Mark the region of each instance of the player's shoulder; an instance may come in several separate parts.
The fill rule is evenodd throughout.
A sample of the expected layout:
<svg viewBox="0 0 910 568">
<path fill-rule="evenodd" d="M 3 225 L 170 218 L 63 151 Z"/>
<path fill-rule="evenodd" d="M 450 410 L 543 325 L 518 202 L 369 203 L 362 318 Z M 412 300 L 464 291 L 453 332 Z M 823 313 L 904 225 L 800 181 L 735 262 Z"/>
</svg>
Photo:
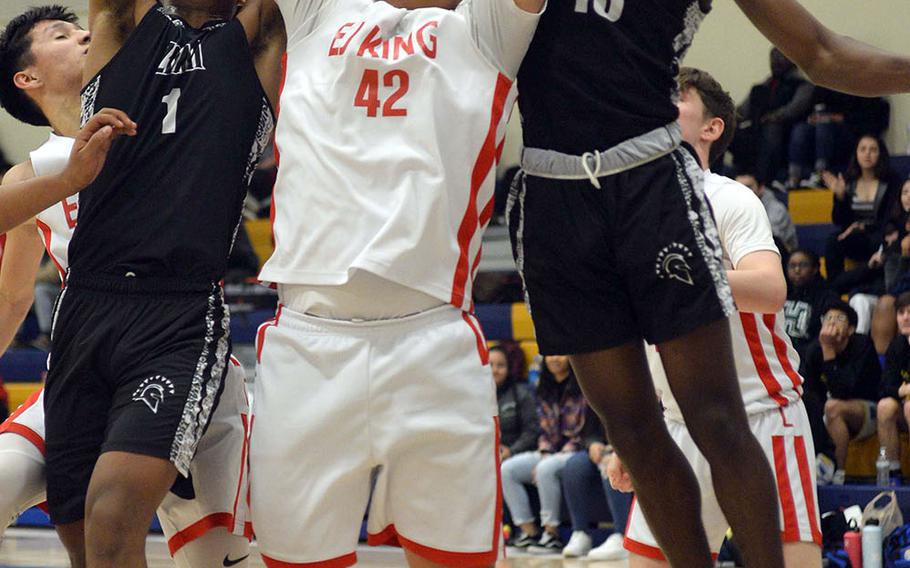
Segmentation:
<svg viewBox="0 0 910 568">
<path fill-rule="evenodd" d="M 765 209 L 761 201 L 750 188 L 728 177 L 708 171 L 705 174 L 705 193 L 714 210 L 728 208 L 734 210 Z"/>
<path fill-rule="evenodd" d="M 27 160 L 11 167 L 3 176 L 2 181 L 3 185 L 25 181 L 35 177 L 35 175 L 31 160 Z"/>
</svg>

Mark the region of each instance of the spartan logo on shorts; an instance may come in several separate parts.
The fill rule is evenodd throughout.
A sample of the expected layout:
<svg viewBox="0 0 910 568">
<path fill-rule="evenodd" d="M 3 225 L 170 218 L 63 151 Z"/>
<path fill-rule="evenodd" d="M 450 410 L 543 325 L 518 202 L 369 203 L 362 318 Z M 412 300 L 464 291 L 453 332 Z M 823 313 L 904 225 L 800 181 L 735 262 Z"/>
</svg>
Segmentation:
<svg viewBox="0 0 910 568">
<path fill-rule="evenodd" d="M 676 280 L 685 284 L 692 286 L 694 282 L 691 274 L 692 270 L 687 259 L 691 259 L 694 255 L 689 248 L 682 244 L 678 243 L 672 243 L 661 250 L 657 257 L 655 268 L 656 274 L 662 279 L 667 279 Z"/>
<path fill-rule="evenodd" d="M 132 396 L 132 401 L 140 401 L 146 404 L 151 411 L 156 414 L 160 404 L 164 399 L 166 395 L 172 395 L 176 392 L 173 383 L 168 379 L 160 375 L 156 375 L 143 380 Z"/>
</svg>

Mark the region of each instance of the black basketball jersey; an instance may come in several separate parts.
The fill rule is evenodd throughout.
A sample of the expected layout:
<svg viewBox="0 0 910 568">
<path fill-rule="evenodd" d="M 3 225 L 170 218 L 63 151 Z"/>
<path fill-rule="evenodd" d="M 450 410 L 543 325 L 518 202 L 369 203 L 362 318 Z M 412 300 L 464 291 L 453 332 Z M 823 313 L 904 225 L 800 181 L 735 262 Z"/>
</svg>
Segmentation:
<svg viewBox="0 0 910 568">
<path fill-rule="evenodd" d="M 549 3 L 519 74 L 519 103 L 523 121 L 525 146 L 579 155 L 587 151 L 603 150 L 678 119 L 676 77 L 680 61 L 690 46 L 699 25 L 710 8 L 710 0 L 561 0 Z"/>
<path fill-rule="evenodd" d="M 233 239 L 239 224 L 245 192 L 261 154 L 269 141 L 275 120 L 255 70 L 253 58 L 243 27 L 237 20 L 211 22 L 196 30 L 161 5 L 150 9 L 112 60 L 82 89 L 82 123 L 105 106 L 125 110 L 138 125 L 138 136 L 115 140 L 99 178 L 80 193 L 80 217 L 68 252 L 72 274 L 98 274 L 195 282 L 216 282 L 223 277 Z"/>
</svg>

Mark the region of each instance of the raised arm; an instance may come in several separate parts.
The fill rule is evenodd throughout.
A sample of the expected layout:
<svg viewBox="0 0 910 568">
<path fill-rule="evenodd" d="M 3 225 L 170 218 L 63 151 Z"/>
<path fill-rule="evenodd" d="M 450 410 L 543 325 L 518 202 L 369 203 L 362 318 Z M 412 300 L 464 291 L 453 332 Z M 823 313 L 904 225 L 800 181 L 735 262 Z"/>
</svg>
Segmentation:
<svg viewBox="0 0 910 568">
<path fill-rule="evenodd" d="M 35 280 L 44 251 L 44 246 L 38 234 L 34 222 L 27 222 L 8 232 L 3 262 L 0 266 L 0 357 L 5 352 L 14 338 L 19 327 L 26 316 L 33 302 Z"/>
<path fill-rule="evenodd" d="M 100 71 L 122 47 L 129 35 L 141 19 L 155 4 L 155 0 L 89 0 L 89 29 L 92 35 L 92 40 L 83 71 L 83 82 L 86 83 Z"/>
<path fill-rule="evenodd" d="M 280 9 L 274 0 L 247 0 L 236 17 L 244 27 L 253 55 L 259 79 L 273 107 L 277 108 L 279 90 L 282 74 L 282 57 L 287 47 L 287 33 Z"/>
<path fill-rule="evenodd" d="M 735 0 L 740 8 L 758 29 L 792 61 L 800 67 L 814 83 L 836 90 L 862 96 L 876 96 L 895 93 L 910 92 L 910 58 L 881 50 L 834 32 L 820 22 L 796 0 Z"/>
<path fill-rule="evenodd" d="M 4 183 L 0 190 L 0 233 L 6 232 L 25 222 L 45 209 L 67 197 L 73 195 L 92 182 L 101 171 L 113 138 L 118 135 L 135 135 L 136 126 L 122 111 L 103 109 L 92 118 L 77 136 L 66 169 L 59 174 L 27 179 L 11 179 L 9 184 Z"/>
</svg>

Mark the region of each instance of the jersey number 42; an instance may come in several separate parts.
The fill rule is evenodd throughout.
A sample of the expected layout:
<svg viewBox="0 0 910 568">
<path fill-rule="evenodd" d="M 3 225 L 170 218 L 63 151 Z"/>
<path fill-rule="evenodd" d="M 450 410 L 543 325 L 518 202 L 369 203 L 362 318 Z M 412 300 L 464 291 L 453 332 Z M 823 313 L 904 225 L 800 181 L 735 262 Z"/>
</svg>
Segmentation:
<svg viewBox="0 0 910 568">
<path fill-rule="evenodd" d="M 366 69 L 354 99 L 354 106 L 365 108 L 369 117 L 402 117 L 407 116 L 407 108 L 403 107 L 403 98 L 408 93 L 410 85 L 410 79 L 407 72 L 399 69 L 389 71 L 383 74 L 380 82 L 380 71 L 373 69 Z M 380 96 L 380 84 L 387 89 L 395 89 L 387 97 L 383 103 Z"/>
</svg>

